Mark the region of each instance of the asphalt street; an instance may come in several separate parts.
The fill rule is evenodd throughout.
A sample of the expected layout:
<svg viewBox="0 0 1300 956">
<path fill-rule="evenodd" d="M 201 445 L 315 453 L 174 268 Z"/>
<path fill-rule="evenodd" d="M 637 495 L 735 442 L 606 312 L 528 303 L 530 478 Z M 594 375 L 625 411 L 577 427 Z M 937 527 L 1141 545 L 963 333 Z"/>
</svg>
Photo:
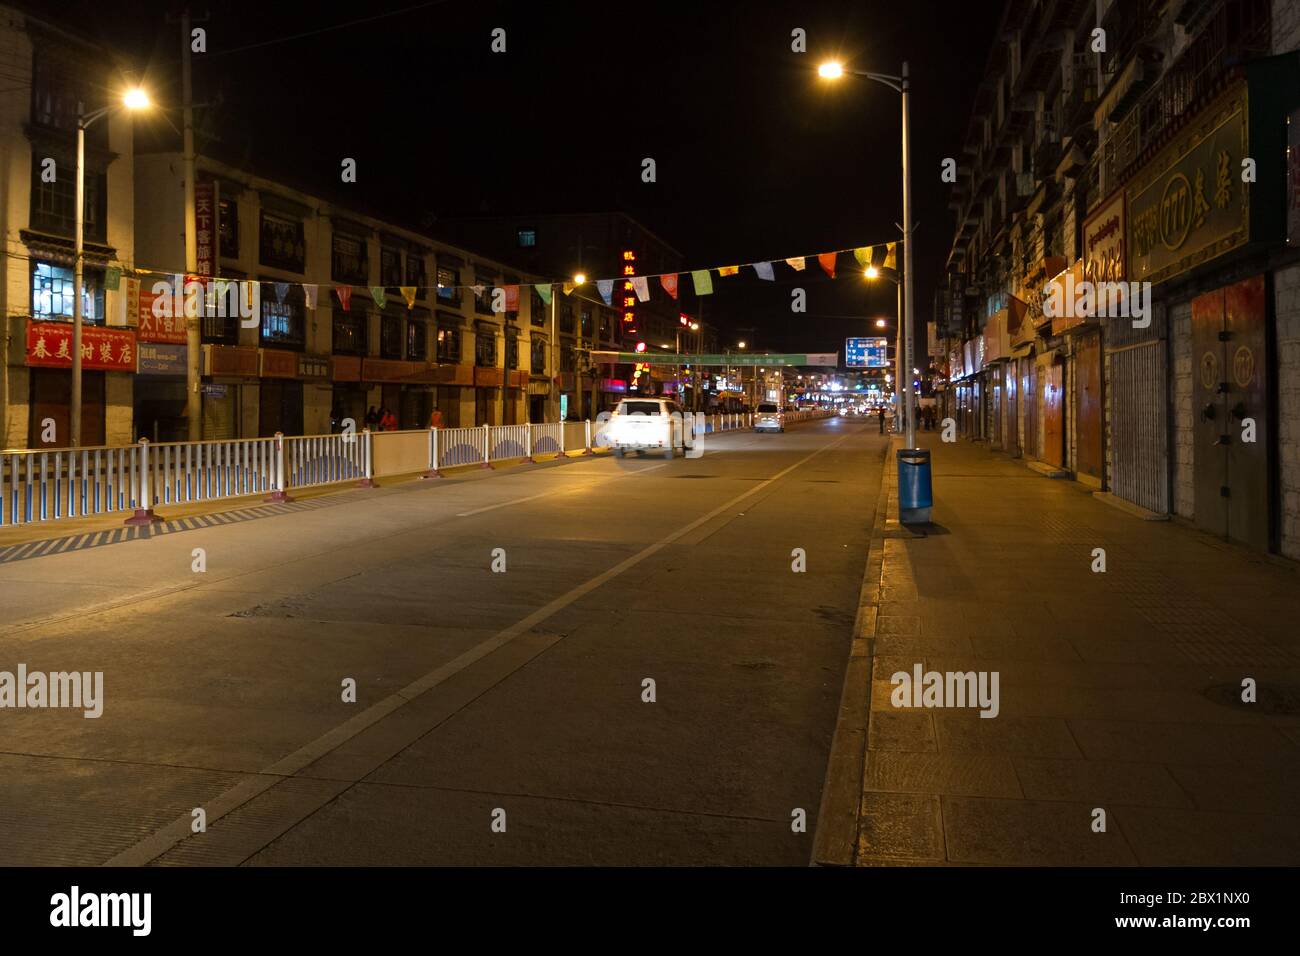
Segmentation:
<svg viewBox="0 0 1300 956">
<path fill-rule="evenodd" d="M 92 720 L 68 709 L 0 710 L 0 860 L 9 864 L 807 864 L 809 858 L 877 498 L 885 443 L 874 425 L 835 419 L 797 425 L 784 434 L 711 435 L 700 458 L 587 458 L 343 492 L 273 516 L 0 564 L 0 670 L 103 671 L 103 716 Z"/>
</svg>

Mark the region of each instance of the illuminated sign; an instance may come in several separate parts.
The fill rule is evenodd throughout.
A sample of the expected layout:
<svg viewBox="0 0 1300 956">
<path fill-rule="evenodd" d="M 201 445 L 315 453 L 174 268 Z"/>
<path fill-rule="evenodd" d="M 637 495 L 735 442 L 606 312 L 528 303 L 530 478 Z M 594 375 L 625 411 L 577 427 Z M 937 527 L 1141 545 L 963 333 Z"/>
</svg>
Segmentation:
<svg viewBox="0 0 1300 956">
<path fill-rule="evenodd" d="M 852 368 L 890 368 L 891 364 L 887 356 L 888 338 L 846 338 L 845 362 L 846 366 Z"/>
<path fill-rule="evenodd" d="M 623 322 L 630 326 L 635 320 L 634 305 L 635 301 L 633 284 L 630 277 L 636 275 L 636 256 L 634 250 L 624 250 L 622 254 L 624 279 L 623 284 Z"/>
</svg>

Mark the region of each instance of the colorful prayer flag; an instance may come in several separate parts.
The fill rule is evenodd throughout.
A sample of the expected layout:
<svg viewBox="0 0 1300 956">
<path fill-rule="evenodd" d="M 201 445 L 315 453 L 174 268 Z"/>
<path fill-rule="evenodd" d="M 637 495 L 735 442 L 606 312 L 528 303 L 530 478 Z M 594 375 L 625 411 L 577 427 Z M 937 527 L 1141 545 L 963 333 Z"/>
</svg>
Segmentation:
<svg viewBox="0 0 1300 956">
<path fill-rule="evenodd" d="M 350 311 L 350 301 L 353 289 L 351 285 L 336 285 L 335 291 L 340 301 L 343 311 Z"/>
<path fill-rule="evenodd" d="M 649 298 L 649 292 L 647 278 L 638 276 L 640 277 L 633 277 L 631 281 L 637 297 L 640 302 L 646 302 Z"/>
<path fill-rule="evenodd" d="M 505 312 L 517 312 L 519 309 L 519 285 L 505 285 Z"/>
<path fill-rule="evenodd" d="M 544 304 L 549 306 L 552 298 L 552 284 L 539 284 L 534 286 L 536 292 Z"/>
<path fill-rule="evenodd" d="M 865 267 L 871 264 L 873 248 L 869 246 L 856 248 L 853 253 L 855 258 L 860 265 Z"/>
<path fill-rule="evenodd" d="M 826 252 L 818 255 L 818 260 L 821 266 L 830 278 L 834 279 L 837 256 L 837 252 Z"/>
<path fill-rule="evenodd" d="M 896 268 L 896 249 L 897 243 L 888 243 L 887 252 L 885 259 L 885 267 L 892 269 Z"/>
<path fill-rule="evenodd" d="M 399 289 L 408 306 L 408 310 L 412 308 L 416 299 L 417 293 L 417 287 L 411 286 L 401 286 Z"/>
<path fill-rule="evenodd" d="M 284 304 L 291 283 L 284 282 L 277 282 L 273 284 L 278 303 Z"/>
<path fill-rule="evenodd" d="M 678 298 L 678 275 L 675 273 L 660 276 L 662 288 L 675 300 Z"/>
<path fill-rule="evenodd" d="M 385 288 L 380 286 L 370 287 L 369 291 L 376 305 L 379 309 L 383 309 L 386 304 L 386 295 Z"/>
<path fill-rule="evenodd" d="M 761 280 L 774 281 L 774 272 L 771 262 L 758 262 L 753 264 L 754 270 Z"/>
<path fill-rule="evenodd" d="M 317 302 L 318 286 L 314 284 L 303 284 L 304 299 L 307 309 L 315 309 Z"/>
<path fill-rule="evenodd" d="M 606 305 L 611 305 L 612 301 L 613 279 L 599 279 L 596 283 L 599 292 Z"/>
<path fill-rule="evenodd" d="M 805 257 L 796 257 L 792 258 L 787 258 L 785 261 L 788 265 L 796 271 L 803 271 L 805 268 Z"/>
<path fill-rule="evenodd" d="M 708 269 L 704 270 L 696 270 L 691 273 L 694 285 L 694 290 L 697 295 L 706 295 L 712 293 L 712 288 L 711 277 Z"/>
<path fill-rule="evenodd" d="M 726 267 L 719 267 L 717 270 L 720 276 L 728 276 L 737 274 L 739 271 L 739 266 L 730 266 Z"/>
</svg>

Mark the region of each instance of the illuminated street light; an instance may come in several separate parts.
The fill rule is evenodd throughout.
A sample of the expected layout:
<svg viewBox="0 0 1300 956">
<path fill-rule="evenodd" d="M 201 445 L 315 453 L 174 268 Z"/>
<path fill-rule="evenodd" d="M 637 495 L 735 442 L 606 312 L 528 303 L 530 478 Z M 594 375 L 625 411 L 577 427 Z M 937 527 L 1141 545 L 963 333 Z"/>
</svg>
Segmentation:
<svg viewBox="0 0 1300 956">
<path fill-rule="evenodd" d="M 867 279 L 876 279 L 879 275 L 879 270 L 874 265 L 870 265 L 864 270 L 864 274 Z"/>
<path fill-rule="evenodd" d="M 587 278 L 585 273 L 578 272 L 574 277 L 574 284 L 579 286 L 585 284 Z"/>
<path fill-rule="evenodd" d="M 829 61 L 819 65 L 818 72 L 821 77 L 829 79 L 837 79 L 843 75 L 843 69 L 842 64 L 837 61 Z"/>
<path fill-rule="evenodd" d="M 85 169 L 85 130 L 97 120 L 120 108 L 137 111 L 150 107 L 150 99 L 143 89 L 137 87 L 125 91 L 120 105 L 106 106 L 84 115 L 78 102 L 75 174 L 74 243 L 74 284 L 69 439 L 72 447 L 79 447 L 81 442 L 83 368 L 82 364 L 84 223 Z"/>
</svg>

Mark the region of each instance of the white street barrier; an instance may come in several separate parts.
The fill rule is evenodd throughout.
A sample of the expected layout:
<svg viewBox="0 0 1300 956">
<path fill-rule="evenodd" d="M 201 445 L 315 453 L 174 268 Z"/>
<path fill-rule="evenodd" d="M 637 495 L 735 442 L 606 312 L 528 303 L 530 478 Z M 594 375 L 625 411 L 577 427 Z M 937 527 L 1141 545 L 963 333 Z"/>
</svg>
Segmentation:
<svg viewBox="0 0 1300 956">
<path fill-rule="evenodd" d="M 149 443 L 145 438 L 135 445 L 66 449 L 0 451 L 0 527 L 123 512 L 131 523 L 154 522 L 153 507 L 264 494 L 272 501 L 291 500 L 289 490 L 352 481 L 368 486 L 375 484 L 374 435 L 367 429 L 359 433 L 190 442 Z M 442 469 L 475 464 L 490 468 L 495 461 L 530 460 L 537 455 L 589 454 L 606 446 L 605 420 L 591 421 L 431 429 L 406 432 L 401 440 L 427 443 L 427 477 L 439 477 Z M 752 427 L 752 413 L 702 414 L 693 415 L 695 435 Z M 787 413 L 787 420 L 802 421 L 832 415 L 818 409 Z"/>
</svg>

